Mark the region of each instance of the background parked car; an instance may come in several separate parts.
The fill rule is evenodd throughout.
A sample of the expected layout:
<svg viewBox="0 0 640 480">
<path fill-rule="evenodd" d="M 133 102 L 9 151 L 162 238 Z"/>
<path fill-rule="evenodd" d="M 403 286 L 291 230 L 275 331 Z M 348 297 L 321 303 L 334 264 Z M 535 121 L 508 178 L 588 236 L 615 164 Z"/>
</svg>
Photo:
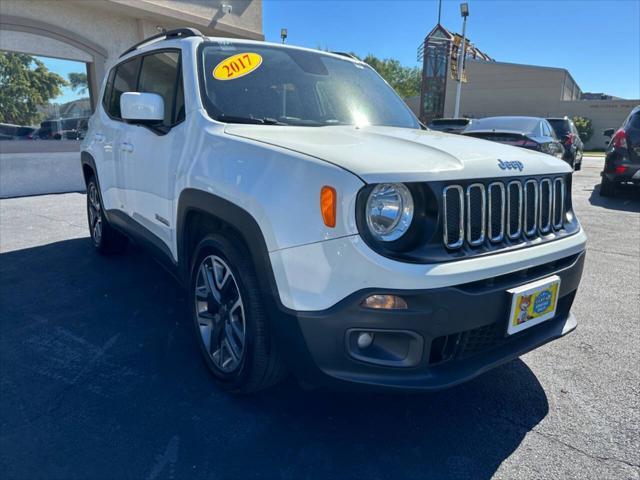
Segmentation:
<svg viewBox="0 0 640 480">
<path fill-rule="evenodd" d="M 428 126 L 429 129 L 449 133 L 453 133 L 458 134 L 462 132 L 470 123 L 471 125 L 472 120 L 467 118 L 442 118 L 432 120 Z"/>
<path fill-rule="evenodd" d="M 606 153 L 604 169 L 601 173 L 602 179 L 600 189 L 600 196 L 611 196 L 615 195 L 617 185 L 624 183 L 633 183 L 640 186 L 640 105 L 633 109 L 620 128 L 616 131 L 610 129 L 604 130 L 604 135 L 611 137 Z"/>
<path fill-rule="evenodd" d="M 563 159 L 569 163 L 576 171 L 580 170 L 583 155 L 584 145 L 580 137 L 577 129 L 571 119 L 565 116 L 564 118 L 546 118 L 553 129 L 557 137 L 563 145 L 565 152 Z"/>
<path fill-rule="evenodd" d="M 542 152 L 562 158 L 564 154 L 564 148 L 556 136 L 549 122 L 543 118 L 518 116 L 504 116 L 500 117 L 488 117 L 474 120 L 461 134 Z"/>
<path fill-rule="evenodd" d="M 19 140 L 32 139 L 37 127 L 15 125 L 11 124 L 1 123 L 0 126 L 0 140 Z"/>
</svg>

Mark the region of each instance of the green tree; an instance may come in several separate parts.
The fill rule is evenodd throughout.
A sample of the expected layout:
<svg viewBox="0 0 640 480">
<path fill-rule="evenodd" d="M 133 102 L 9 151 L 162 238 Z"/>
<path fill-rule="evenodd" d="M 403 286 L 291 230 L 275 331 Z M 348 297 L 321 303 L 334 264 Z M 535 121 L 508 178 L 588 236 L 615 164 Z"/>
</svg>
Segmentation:
<svg viewBox="0 0 640 480">
<path fill-rule="evenodd" d="M 583 117 L 576 116 L 572 118 L 581 140 L 585 143 L 592 137 L 593 133 L 592 122 L 590 119 Z"/>
<path fill-rule="evenodd" d="M 398 60 L 394 59 L 379 59 L 373 55 L 369 54 L 364 58 L 364 62 L 368 64 L 378 72 L 396 91 L 402 98 L 406 98 L 420 94 L 421 82 L 421 72 L 419 68 L 415 67 L 408 67 L 402 66 Z"/>
<path fill-rule="evenodd" d="M 80 94 L 86 93 L 88 89 L 87 74 L 79 72 L 72 72 L 68 74 L 69 85 L 72 89 Z"/>
<path fill-rule="evenodd" d="M 43 62 L 29 55 L 17 53 L 0 52 L 0 122 L 22 125 L 30 125 L 38 123 L 42 117 L 37 108 L 61 94 L 61 88 L 67 84 L 66 80 L 56 73 L 49 71 Z"/>
</svg>

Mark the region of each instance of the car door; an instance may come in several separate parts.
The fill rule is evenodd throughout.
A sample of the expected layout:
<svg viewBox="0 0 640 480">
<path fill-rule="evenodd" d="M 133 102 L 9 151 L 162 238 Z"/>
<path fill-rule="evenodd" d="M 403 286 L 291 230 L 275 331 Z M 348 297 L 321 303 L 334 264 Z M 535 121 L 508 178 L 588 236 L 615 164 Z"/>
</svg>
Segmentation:
<svg viewBox="0 0 640 480">
<path fill-rule="evenodd" d="M 173 250 L 173 234 L 174 224 L 173 211 L 175 171 L 184 145 L 184 98 L 180 56 L 180 50 L 162 50 L 143 56 L 138 85 L 138 92 L 158 93 L 164 100 L 165 113 L 163 121 L 152 124 L 131 125 L 123 139 L 127 152 L 124 164 L 126 180 L 130 183 L 127 192 L 131 202 L 131 216 L 147 230 L 162 241 L 170 251 Z"/>
<path fill-rule="evenodd" d="M 105 96 L 105 116 L 102 127 L 98 133 L 101 137 L 105 158 L 106 173 L 99 172 L 99 178 L 106 209 L 118 209 L 130 214 L 131 201 L 128 196 L 125 166 L 127 159 L 123 143 L 130 126 L 122 121 L 120 109 L 120 98 L 123 92 L 136 91 L 137 78 L 141 58 L 137 57 L 124 62 L 115 68 L 112 83 L 109 94 Z"/>
</svg>

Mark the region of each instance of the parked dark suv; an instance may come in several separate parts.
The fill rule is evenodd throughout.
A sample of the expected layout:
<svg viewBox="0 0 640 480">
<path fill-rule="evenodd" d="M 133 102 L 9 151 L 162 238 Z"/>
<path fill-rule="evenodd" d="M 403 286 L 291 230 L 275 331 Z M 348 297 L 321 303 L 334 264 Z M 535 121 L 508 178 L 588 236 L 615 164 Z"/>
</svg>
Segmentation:
<svg viewBox="0 0 640 480">
<path fill-rule="evenodd" d="M 606 153 L 604 169 L 601 174 L 602 178 L 600 192 L 602 196 L 614 196 L 617 185 L 623 183 L 632 183 L 640 186 L 640 105 L 633 109 L 620 128 L 616 131 L 608 129 L 603 132 L 605 136 L 611 137 Z"/>
<path fill-rule="evenodd" d="M 563 158 L 566 161 L 577 171 L 581 169 L 581 165 L 583 154 L 584 145 L 579 136 L 579 134 L 572 120 L 566 116 L 563 118 L 547 118 L 547 120 L 551 125 L 557 137 L 563 145 L 565 152 Z"/>
</svg>

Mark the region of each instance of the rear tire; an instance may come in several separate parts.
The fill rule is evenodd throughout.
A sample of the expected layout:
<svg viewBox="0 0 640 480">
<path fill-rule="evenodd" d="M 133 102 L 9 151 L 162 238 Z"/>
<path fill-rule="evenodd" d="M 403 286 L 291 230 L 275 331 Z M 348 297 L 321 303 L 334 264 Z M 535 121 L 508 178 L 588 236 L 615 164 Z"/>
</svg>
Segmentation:
<svg viewBox="0 0 640 480">
<path fill-rule="evenodd" d="M 89 230 L 92 242 L 97 251 L 103 254 L 110 254 L 119 253 L 125 250 L 128 242 L 127 237 L 113 228 L 109 223 L 105 216 L 100 192 L 95 177 L 91 177 L 87 183 L 87 213 Z"/>
<path fill-rule="evenodd" d="M 580 171 L 581 169 L 583 157 L 583 153 L 581 151 L 577 151 L 576 154 L 574 162 L 574 170 L 576 171 Z"/>
<path fill-rule="evenodd" d="M 191 272 L 190 292 L 191 300 L 191 313 L 197 340 L 204 360 L 219 386 L 225 390 L 240 393 L 254 392 L 276 384 L 286 377 L 286 369 L 277 348 L 272 329 L 260 291 L 257 277 L 249 253 L 238 238 L 232 235 L 214 234 L 205 237 L 196 247 Z"/>
<path fill-rule="evenodd" d="M 613 182 L 609 180 L 605 177 L 603 175 L 600 187 L 600 195 L 604 197 L 611 197 L 615 196 L 615 186 L 616 188 L 615 182 Z"/>
</svg>

